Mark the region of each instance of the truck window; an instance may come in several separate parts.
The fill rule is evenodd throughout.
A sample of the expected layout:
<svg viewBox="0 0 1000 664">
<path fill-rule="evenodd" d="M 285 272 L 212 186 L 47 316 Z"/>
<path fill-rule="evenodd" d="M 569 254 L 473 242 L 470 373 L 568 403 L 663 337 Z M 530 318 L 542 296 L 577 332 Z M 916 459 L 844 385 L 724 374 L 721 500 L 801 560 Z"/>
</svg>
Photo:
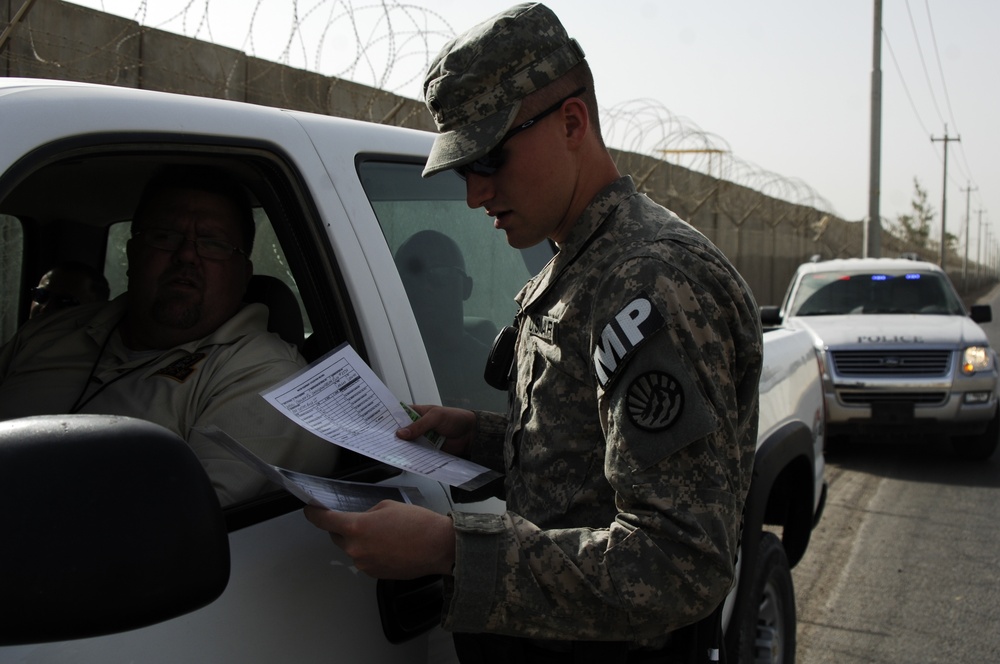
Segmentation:
<svg viewBox="0 0 1000 664">
<path fill-rule="evenodd" d="M 552 248 L 544 244 L 525 250 L 514 250 L 481 209 L 473 210 L 467 207 L 465 185 L 458 176 L 448 171 L 427 179 L 421 178 L 422 163 L 391 163 L 373 160 L 360 163 L 360 177 L 399 271 L 424 342 L 444 405 L 500 410 L 506 406 L 506 393 L 488 387 L 482 379 L 486 358 L 498 331 L 511 323 L 516 312 L 515 293 L 553 256 Z"/>
<path fill-rule="evenodd" d="M 125 246 L 130 236 L 131 222 L 121 222 L 110 225 L 109 230 L 105 258 L 104 273 L 109 283 L 111 300 L 127 290 L 127 260 Z"/>
<path fill-rule="evenodd" d="M 0 343 L 11 337 L 17 329 L 19 323 L 18 310 L 23 292 L 27 288 L 22 282 L 22 260 L 24 240 L 20 222 L 12 216 L 0 214 Z"/>
<path fill-rule="evenodd" d="M 305 337 L 313 333 L 309 318 L 302 301 L 301 296 L 287 259 L 283 251 L 272 224 L 264 209 L 259 207 L 254 210 L 254 216 L 256 224 L 256 233 L 254 247 L 251 256 L 255 275 L 265 275 L 277 278 L 289 288 L 296 298 L 303 321 Z"/>
<path fill-rule="evenodd" d="M 27 317 L 27 287 L 37 284 L 37 275 L 51 265 L 71 259 L 102 268 L 114 299 L 128 289 L 126 246 L 131 235 L 131 217 L 148 178 L 164 165 L 180 163 L 204 164 L 226 169 L 247 188 L 254 206 L 255 232 L 251 286 L 261 277 L 264 287 L 245 300 L 265 303 L 271 311 L 267 328 L 301 349 L 310 334 L 327 347 L 348 337 L 349 313 L 338 317 L 329 313 L 341 295 L 324 278 L 337 267 L 323 268 L 328 262 L 321 243 L 298 240 L 308 232 L 312 211 L 300 203 L 308 197 L 293 194 L 300 183 L 277 154 L 261 150 L 240 149 L 220 150 L 220 146 L 189 145 L 168 143 L 127 148 L 96 135 L 87 150 L 74 143 L 75 152 L 64 159 L 53 157 L 59 146 L 50 146 L 48 158 L 31 169 L 28 163 L 19 181 L 7 189 L 0 187 L 0 326 L 5 340 L 14 335 Z M 365 461 L 320 455 L 311 456 L 309 472 L 320 474 L 352 472 Z M 238 507 L 240 515 L 233 528 L 273 516 L 274 512 L 254 507 L 271 499 L 260 498 Z M 302 302 L 308 304 L 313 317 L 307 316 Z M 122 414 L 139 417 L 134 409 Z M 281 491 L 275 500 L 284 501 Z M 66 192 L 55 197 L 50 192 Z"/>
</svg>

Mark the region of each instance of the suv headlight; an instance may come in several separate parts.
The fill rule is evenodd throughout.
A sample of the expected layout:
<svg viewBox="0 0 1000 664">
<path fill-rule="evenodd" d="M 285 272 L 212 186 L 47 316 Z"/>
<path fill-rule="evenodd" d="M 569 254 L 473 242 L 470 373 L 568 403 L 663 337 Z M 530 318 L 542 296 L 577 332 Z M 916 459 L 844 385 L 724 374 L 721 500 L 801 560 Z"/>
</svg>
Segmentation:
<svg viewBox="0 0 1000 664">
<path fill-rule="evenodd" d="M 965 349 L 963 353 L 962 372 L 967 375 L 975 374 L 978 371 L 985 371 L 992 368 L 992 355 L 988 347 L 982 346 L 973 346 Z"/>
</svg>

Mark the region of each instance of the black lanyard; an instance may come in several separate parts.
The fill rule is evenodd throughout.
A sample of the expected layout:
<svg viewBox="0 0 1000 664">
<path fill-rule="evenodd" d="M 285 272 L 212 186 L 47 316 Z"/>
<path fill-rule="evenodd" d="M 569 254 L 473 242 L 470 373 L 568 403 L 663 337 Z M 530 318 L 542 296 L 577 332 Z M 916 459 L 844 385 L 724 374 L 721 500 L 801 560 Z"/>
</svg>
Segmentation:
<svg viewBox="0 0 1000 664">
<path fill-rule="evenodd" d="M 68 412 L 74 415 L 107 388 L 119 380 L 144 367 L 158 360 L 163 354 L 153 357 L 144 362 L 121 373 L 111 380 L 105 383 L 96 378 L 95 374 L 106 349 L 112 337 L 117 332 L 118 322 L 112 328 L 102 344 L 80 393 Z M 100 387 L 84 400 L 84 397 L 92 381 L 101 382 Z"/>
</svg>

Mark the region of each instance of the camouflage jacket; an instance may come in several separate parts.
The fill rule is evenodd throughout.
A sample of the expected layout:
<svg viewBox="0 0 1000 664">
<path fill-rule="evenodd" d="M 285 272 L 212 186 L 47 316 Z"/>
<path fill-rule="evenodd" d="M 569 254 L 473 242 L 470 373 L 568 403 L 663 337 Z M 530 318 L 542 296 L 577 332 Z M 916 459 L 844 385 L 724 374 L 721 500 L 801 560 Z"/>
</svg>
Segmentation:
<svg viewBox="0 0 1000 664">
<path fill-rule="evenodd" d="M 505 472 L 506 514 L 453 513 L 457 537 L 455 575 L 447 582 L 445 627 L 455 631 L 497 633 L 543 639 L 623 640 L 642 645 L 659 645 L 670 631 L 703 618 L 721 602 L 732 585 L 741 517 L 755 453 L 762 344 L 758 311 L 747 285 L 718 249 L 690 225 L 638 192 L 627 176 L 610 185 L 591 202 L 550 264 L 519 293 L 517 358 L 508 414 L 480 413 L 473 459 Z"/>
</svg>

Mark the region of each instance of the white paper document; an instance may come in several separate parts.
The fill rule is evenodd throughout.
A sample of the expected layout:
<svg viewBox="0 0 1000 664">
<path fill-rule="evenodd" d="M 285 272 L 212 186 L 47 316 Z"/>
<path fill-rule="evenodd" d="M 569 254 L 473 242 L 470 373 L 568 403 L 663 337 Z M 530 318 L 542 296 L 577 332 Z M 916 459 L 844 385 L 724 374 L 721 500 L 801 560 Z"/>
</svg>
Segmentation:
<svg viewBox="0 0 1000 664">
<path fill-rule="evenodd" d="M 474 490 L 500 476 L 497 472 L 442 451 L 425 439 L 407 442 L 396 437 L 395 431 L 411 423 L 411 417 L 402 404 L 349 345 L 344 344 L 283 382 L 262 393 L 265 400 L 299 425 L 326 440 L 391 465 L 461 489 Z"/>
<path fill-rule="evenodd" d="M 213 425 L 196 429 L 201 433 L 229 451 L 276 484 L 284 488 L 305 503 L 324 507 L 332 510 L 346 512 L 360 512 L 369 510 L 383 500 L 394 500 L 406 503 L 421 505 L 425 502 L 419 489 L 415 487 L 386 486 L 329 479 L 292 471 L 268 464 L 219 428 Z"/>
</svg>

